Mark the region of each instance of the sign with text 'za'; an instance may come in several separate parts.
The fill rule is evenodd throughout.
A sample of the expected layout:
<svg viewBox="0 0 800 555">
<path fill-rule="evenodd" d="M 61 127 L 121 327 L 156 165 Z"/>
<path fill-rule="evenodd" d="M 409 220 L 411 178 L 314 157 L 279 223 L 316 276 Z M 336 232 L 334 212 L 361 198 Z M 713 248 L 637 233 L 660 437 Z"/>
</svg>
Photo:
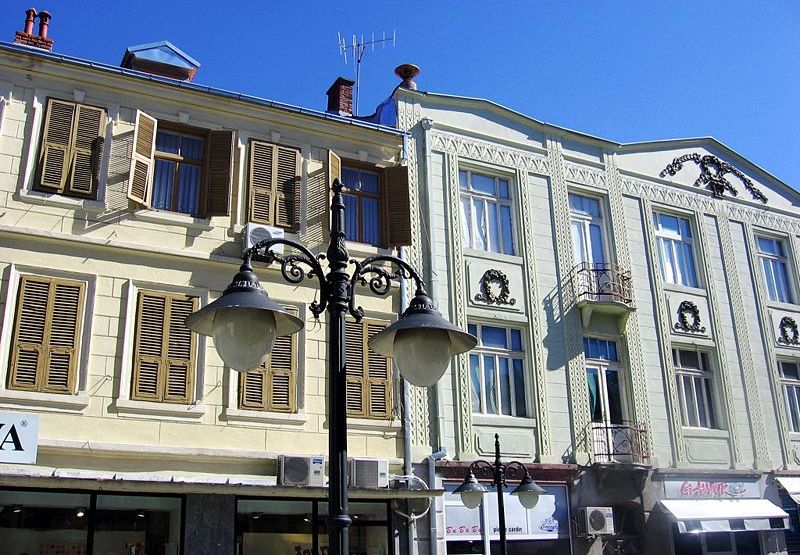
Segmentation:
<svg viewBox="0 0 800 555">
<path fill-rule="evenodd" d="M 0 463 L 35 463 L 37 454 L 39 426 L 39 414 L 0 412 Z"/>
</svg>

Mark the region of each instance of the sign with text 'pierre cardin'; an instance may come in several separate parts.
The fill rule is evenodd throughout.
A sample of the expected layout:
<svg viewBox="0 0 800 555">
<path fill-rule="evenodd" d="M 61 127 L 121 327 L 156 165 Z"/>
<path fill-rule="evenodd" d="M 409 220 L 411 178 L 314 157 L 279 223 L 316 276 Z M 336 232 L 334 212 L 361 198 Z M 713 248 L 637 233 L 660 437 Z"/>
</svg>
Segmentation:
<svg viewBox="0 0 800 555">
<path fill-rule="evenodd" d="M 0 463 L 35 463 L 37 455 L 39 424 L 39 414 L 0 412 Z"/>
</svg>

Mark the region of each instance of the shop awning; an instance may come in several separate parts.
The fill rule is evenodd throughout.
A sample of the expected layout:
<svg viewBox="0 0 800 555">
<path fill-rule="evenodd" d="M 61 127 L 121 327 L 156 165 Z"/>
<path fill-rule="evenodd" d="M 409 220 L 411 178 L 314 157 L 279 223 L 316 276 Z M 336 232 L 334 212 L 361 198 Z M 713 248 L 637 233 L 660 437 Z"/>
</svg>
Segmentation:
<svg viewBox="0 0 800 555">
<path fill-rule="evenodd" d="M 775 479 L 781 487 L 785 490 L 796 503 L 800 504 L 800 477 L 776 477 Z"/>
<path fill-rule="evenodd" d="M 671 515 L 676 522 L 681 533 L 696 533 L 726 531 L 731 532 L 756 530 L 789 529 L 789 515 L 778 506 L 766 499 L 710 500 L 697 500 L 662 500 L 661 504 Z"/>
</svg>

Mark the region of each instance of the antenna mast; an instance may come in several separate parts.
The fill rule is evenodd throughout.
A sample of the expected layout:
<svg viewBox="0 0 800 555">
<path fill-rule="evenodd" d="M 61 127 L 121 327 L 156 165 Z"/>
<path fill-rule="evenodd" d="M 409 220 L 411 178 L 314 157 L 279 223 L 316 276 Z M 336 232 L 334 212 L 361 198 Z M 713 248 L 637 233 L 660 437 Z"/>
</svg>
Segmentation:
<svg viewBox="0 0 800 555">
<path fill-rule="evenodd" d="M 354 33 L 352 36 L 352 44 L 347 44 L 346 39 L 338 32 L 338 43 L 339 53 L 344 59 L 345 64 L 348 63 L 348 52 L 350 52 L 353 61 L 356 74 L 355 86 L 354 115 L 358 115 L 360 84 L 360 68 L 363 56 L 369 46 L 374 51 L 376 45 L 380 45 L 384 49 L 390 42 L 392 47 L 396 46 L 396 31 L 392 31 L 391 37 L 387 37 L 385 30 L 380 38 L 376 39 L 375 35 L 373 32 L 370 40 L 366 40 L 362 34 L 360 40 Z"/>
</svg>

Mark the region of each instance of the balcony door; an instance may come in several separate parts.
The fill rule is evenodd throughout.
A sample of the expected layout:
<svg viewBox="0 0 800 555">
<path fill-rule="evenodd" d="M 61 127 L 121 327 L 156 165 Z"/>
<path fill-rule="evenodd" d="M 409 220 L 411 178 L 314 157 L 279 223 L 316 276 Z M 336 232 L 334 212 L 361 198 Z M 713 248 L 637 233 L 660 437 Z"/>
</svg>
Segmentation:
<svg viewBox="0 0 800 555">
<path fill-rule="evenodd" d="M 569 193 L 571 233 L 575 263 L 578 268 L 579 276 L 578 282 L 579 294 L 595 296 L 609 294 L 613 291 L 612 276 L 608 266 L 607 246 L 605 236 L 605 225 L 601 201 L 598 198 Z"/>
</svg>

